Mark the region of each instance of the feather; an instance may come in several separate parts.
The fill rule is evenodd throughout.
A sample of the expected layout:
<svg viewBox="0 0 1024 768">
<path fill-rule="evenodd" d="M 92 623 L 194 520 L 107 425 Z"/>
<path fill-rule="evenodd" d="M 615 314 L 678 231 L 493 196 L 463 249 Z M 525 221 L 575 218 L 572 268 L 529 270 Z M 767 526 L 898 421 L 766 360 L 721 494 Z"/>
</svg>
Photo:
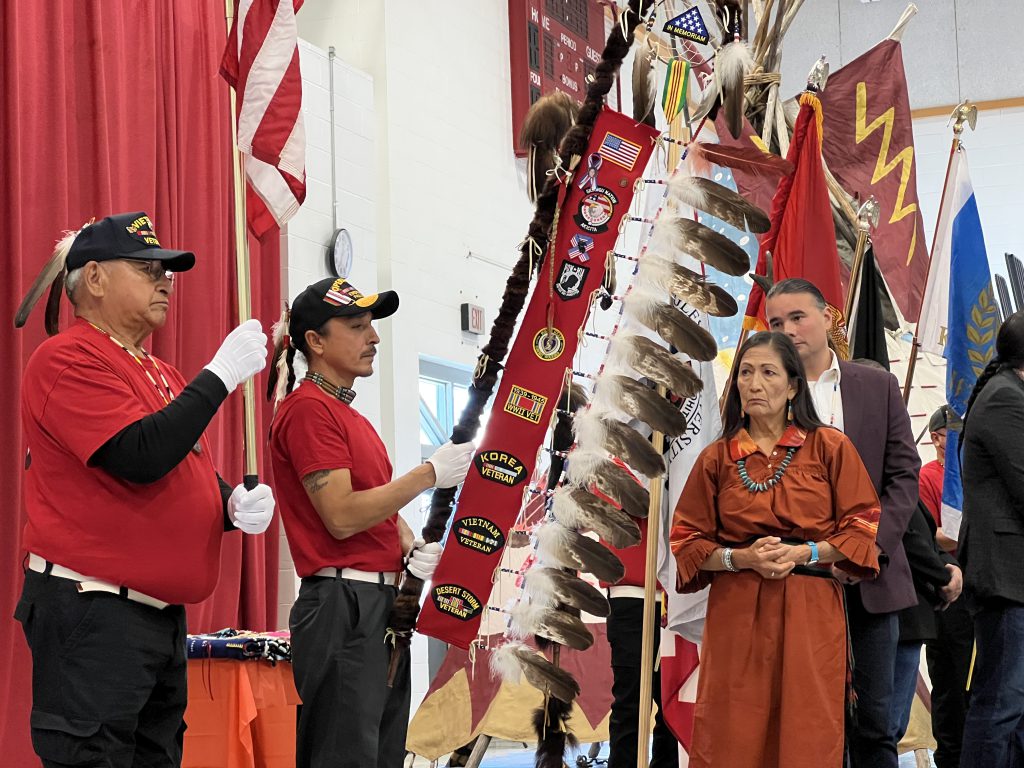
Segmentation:
<svg viewBox="0 0 1024 768">
<path fill-rule="evenodd" d="M 570 481 L 609 500 L 630 516 L 636 518 L 647 518 L 650 502 L 649 491 L 621 466 L 598 452 L 578 448 L 570 454 L 567 476 Z"/>
<path fill-rule="evenodd" d="M 694 360 L 705 361 L 713 360 L 717 354 L 717 347 L 711 334 L 683 312 L 668 304 L 661 302 L 655 294 L 640 290 L 634 290 L 623 300 L 627 314 L 659 334 L 664 340 L 681 352 L 688 355 Z"/>
<path fill-rule="evenodd" d="M 665 473 L 664 460 L 654 449 L 650 442 L 626 424 L 616 419 L 603 416 L 593 408 L 575 419 L 574 427 L 578 443 L 590 446 L 601 446 L 611 454 L 622 459 L 639 473 L 649 478 L 655 478 Z"/>
<path fill-rule="evenodd" d="M 705 142 L 690 143 L 687 158 L 691 164 L 691 169 L 695 175 L 701 175 L 697 171 L 709 168 L 711 164 L 729 168 L 755 178 L 773 178 L 787 176 L 795 169 L 792 163 L 776 154 L 764 151 L 756 147 L 738 146 L 730 146 Z"/>
<path fill-rule="evenodd" d="M 624 576 L 624 566 L 616 555 L 600 543 L 557 522 L 552 521 L 541 526 L 536 533 L 538 544 L 537 552 L 539 560 L 546 564 L 553 564 L 593 574 L 598 580 L 610 583 L 617 583 Z"/>
<path fill-rule="evenodd" d="M 566 94 L 560 91 L 554 91 L 537 100 L 529 109 L 524 119 L 519 136 L 519 145 L 527 149 L 528 159 L 527 187 L 530 201 L 534 204 L 547 179 L 547 172 L 555 167 L 558 147 L 562 139 L 574 124 L 579 109 L 577 103 Z"/>
<path fill-rule="evenodd" d="M 770 222 L 767 214 L 737 193 L 722 185 L 708 179 L 677 174 L 668 183 L 668 191 L 677 200 L 707 213 L 738 228 L 757 233 L 767 232 L 770 228 Z"/>
<path fill-rule="evenodd" d="M 525 591 L 532 602 L 552 606 L 560 603 L 599 617 L 609 616 L 610 607 L 606 596 L 590 584 L 570 572 L 556 568 L 534 566 L 528 570 L 525 576 Z"/>
<path fill-rule="evenodd" d="M 20 328 L 24 326 L 27 321 L 29 315 L 47 289 L 52 289 L 47 305 L 55 303 L 59 310 L 59 292 L 65 273 L 66 259 L 71 246 L 80 230 L 65 232 L 62 238 L 56 243 L 54 251 L 33 282 L 18 308 L 14 321 L 15 327 Z M 47 333 L 52 336 L 57 332 L 56 324 L 47 322 Z M 54 289 L 58 290 L 56 303 L 54 300 Z M 52 310 L 48 309 L 48 317 Z"/>
<path fill-rule="evenodd" d="M 638 46 L 634 53 L 632 76 L 633 117 L 637 122 L 653 124 L 653 111 L 656 100 L 657 91 L 654 76 L 654 68 L 657 57 L 657 49 L 648 38 L 642 27 L 638 27 L 637 35 L 638 39 Z"/>
<path fill-rule="evenodd" d="M 639 527 L 627 513 L 602 500 L 582 487 L 564 486 L 554 493 L 553 513 L 556 520 L 568 529 L 591 530 L 615 548 L 620 549 L 638 544 L 641 539 Z"/>
<path fill-rule="evenodd" d="M 275 410 L 280 403 L 288 394 L 288 374 L 287 349 L 289 342 L 287 334 L 290 317 L 290 311 L 286 302 L 281 315 L 272 327 L 272 344 L 271 367 L 268 373 L 267 400 L 273 402 Z"/>
<path fill-rule="evenodd" d="M 580 691 L 579 685 L 569 672 L 554 665 L 544 656 L 522 643 L 506 643 L 495 653 L 501 653 L 505 648 L 512 647 L 505 653 L 517 662 L 523 675 L 531 685 L 542 692 L 550 693 L 554 697 L 570 705 Z"/>
<path fill-rule="evenodd" d="M 715 75 L 722 95 L 722 105 L 728 129 L 733 138 L 738 139 L 742 132 L 744 117 L 745 93 L 744 77 L 754 69 L 754 61 L 749 46 L 743 41 L 738 39 L 723 46 L 716 55 Z"/>
<path fill-rule="evenodd" d="M 655 390 L 627 376 L 621 375 L 612 375 L 603 377 L 600 386 L 611 388 L 610 394 L 618 407 L 629 415 L 649 425 L 653 429 L 671 437 L 676 437 L 685 433 L 687 424 L 685 416 L 664 397 Z"/>
<path fill-rule="evenodd" d="M 736 276 L 746 275 L 750 268 L 749 256 L 741 247 L 725 236 L 700 223 L 687 218 L 661 216 L 654 226 L 652 236 L 652 248 L 658 243 L 663 250 L 682 251 L 693 257 L 726 274 Z"/>
<path fill-rule="evenodd" d="M 564 768 L 566 746 L 577 747 L 579 742 L 568 729 L 568 720 L 572 711 L 572 705 L 553 696 L 547 698 L 543 704 L 535 709 L 532 718 L 532 722 L 538 741 L 535 757 L 534 768 Z"/>
<path fill-rule="evenodd" d="M 697 373 L 686 363 L 673 356 L 670 352 L 655 342 L 641 335 L 620 333 L 616 335 L 611 343 L 612 360 L 626 364 L 641 375 L 665 387 L 677 396 L 684 398 L 692 397 L 702 390 L 703 384 Z"/>
<path fill-rule="evenodd" d="M 648 253 L 640 260 L 638 276 L 644 283 L 655 285 L 670 292 L 674 298 L 717 317 L 727 317 L 735 315 L 739 309 L 735 300 L 726 290 L 708 282 L 705 277 L 674 262 Z"/>
<path fill-rule="evenodd" d="M 489 656 L 489 665 L 491 677 L 512 684 L 519 684 L 522 674 L 522 667 L 515 651 L 521 649 L 530 650 L 524 642 L 507 641 L 492 651 Z"/>
<path fill-rule="evenodd" d="M 536 635 L 579 651 L 585 651 L 593 645 L 594 639 L 593 635 L 586 627 L 580 618 L 557 608 L 520 601 L 510 612 L 512 620 L 511 628 L 514 633 L 519 633 L 521 637 Z"/>
</svg>

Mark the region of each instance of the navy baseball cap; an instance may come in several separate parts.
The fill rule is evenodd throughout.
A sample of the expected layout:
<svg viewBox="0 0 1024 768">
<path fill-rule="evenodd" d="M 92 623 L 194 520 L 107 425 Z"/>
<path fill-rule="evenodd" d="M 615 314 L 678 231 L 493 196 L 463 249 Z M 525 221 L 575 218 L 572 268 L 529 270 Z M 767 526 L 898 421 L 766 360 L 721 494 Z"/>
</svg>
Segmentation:
<svg viewBox="0 0 1024 768">
<path fill-rule="evenodd" d="M 167 249 L 162 247 L 156 236 L 151 219 L 144 211 L 112 215 L 83 228 L 72 243 L 67 256 L 66 267 L 69 272 L 82 267 L 90 261 L 102 261 L 120 259 L 128 259 L 146 261 L 157 260 L 163 262 L 168 271 L 179 272 L 190 270 L 195 265 L 195 255 L 191 252 Z"/>
<path fill-rule="evenodd" d="M 343 278 L 326 278 L 307 287 L 295 298 L 290 310 L 289 334 L 292 339 L 302 337 L 307 330 L 315 330 L 321 327 L 331 318 L 353 316 L 369 312 L 374 319 L 386 318 L 398 311 L 399 297 L 395 291 L 384 291 L 376 294 L 364 295 Z"/>
</svg>

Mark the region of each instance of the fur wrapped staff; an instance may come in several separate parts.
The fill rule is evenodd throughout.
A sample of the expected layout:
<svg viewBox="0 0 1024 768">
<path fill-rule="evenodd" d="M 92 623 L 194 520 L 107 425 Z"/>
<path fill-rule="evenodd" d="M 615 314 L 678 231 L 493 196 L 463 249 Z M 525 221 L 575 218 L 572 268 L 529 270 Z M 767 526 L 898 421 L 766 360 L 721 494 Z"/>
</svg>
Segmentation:
<svg viewBox="0 0 1024 768">
<path fill-rule="evenodd" d="M 532 268 L 539 268 L 547 251 L 557 207 L 560 184 L 554 176 L 549 176 L 537 198 L 535 213 L 521 248 L 521 254 L 506 284 L 502 302 L 492 327 L 490 339 L 484 347 L 470 388 L 468 402 L 452 434 L 453 442 L 460 443 L 472 440 L 479 428 L 481 415 L 492 393 L 512 338 L 516 322 L 527 299 Z M 610 34 L 575 123 L 562 140 L 559 150 L 560 157 L 569 159 L 570 168 L 578 163 L 585 151 L 596 120 L 615 81 L 615 77 L 632 43 L 634 31 L 651 5 L 651 0 L 630 0 Z M 423 586 L 422 580 L 406 574 L 389 619 L 390 634 L 395 640 L 388 680 L 393 680 L 400 656 L 408 647 L 419 610 L 419 601 Z M 456 489 L 436 489 L 431 497 L 429 513 L 421 535 L 426 542 L 441 541 L 451 515 Z"/>
<path fill-rule="evenodd" d="M 536 203 L 540 192 L 544 187 L 547 177 L 560 163 L 557 151 L 560 142 L 575 122 L 578 111 L 577 103 L 564 92 L 555 91 L 538 99 L 531 107 L 527 113 L 520 131 L 519 145 L 527 148 L 527 189 L 530 202 Z"/>
</svg>

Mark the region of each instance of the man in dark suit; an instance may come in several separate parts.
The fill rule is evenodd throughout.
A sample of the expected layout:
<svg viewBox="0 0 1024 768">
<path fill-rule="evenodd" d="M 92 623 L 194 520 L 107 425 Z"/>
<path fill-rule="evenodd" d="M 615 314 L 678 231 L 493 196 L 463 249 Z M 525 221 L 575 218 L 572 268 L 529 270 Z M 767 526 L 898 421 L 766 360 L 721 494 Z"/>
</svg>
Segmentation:
<svg viewBox="0 0 1024 768">
<path fill-rule="evenodd" d="M 897 612 L 918 602 L 902 539 L 918 501 L 918 474 L 921 464 L 911 430 L 910 420 L 894 376 L 885 371 L 839 360 L 828 344 L 828 332 L 834 314 L 815 285 L 803 279 L 786 279 L 774 285 L 767 295 L 766 316 L 771 330 L 785 332 L 795 344 L 803 362 L 818 416 L 824 423 L 844 431 L 855 446 L 873 482 L 881 503 L 881 517 L 876 538 L 881 569 L 878 579 L 855 584 L 838 570 L 836 577 L 848 584 L 846 591 L 850 632 L 855 664 L 853 680 L 858 699 L 856 723 L 848 738 L 850 758 L 853 768 L 897 768 L 898 756 L 890 721 L 894 688 L 894 671 L 899 632 Z"/>
</svg>

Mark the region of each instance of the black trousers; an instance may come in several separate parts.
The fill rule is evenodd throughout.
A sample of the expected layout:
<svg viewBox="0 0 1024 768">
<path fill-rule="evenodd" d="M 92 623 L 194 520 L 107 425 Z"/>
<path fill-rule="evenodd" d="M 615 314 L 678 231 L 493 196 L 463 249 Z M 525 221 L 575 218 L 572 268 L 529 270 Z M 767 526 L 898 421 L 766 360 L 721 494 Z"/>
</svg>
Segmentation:
<svg viewBox="0 0 1024 768">
<path fill-rule="evenodd" d="M 114 594 L 99 592 L 78 593 L 76 582 L 27 570 L 21 599 L 15 609 L 15 618 L 21 622 L 33 658 L 31 729 L 33 745 L 45 768 L 177 768 L 181 763 L 187 690 L 185 612 L 183 606 L 170 606 L 162 610 L 133 602 Z"/>
<path fill-rule="evenodd" d="M 931 681 L 932 729 L 937 745 L 934 755 L 936 768 L 959 768 L 963 735 L 968 703 L 966 688 L 974 642 L 974 624 L 963 598 L 952 603 L 945 611 L 936 612 L 937 638 L 926 643 L 926 658 Z"/>
<path fill-rule="evenodd" d="M 299 711 L 296 751 L 296 768 L 403 768 L 410 701 L 409 653 L 404 654 L 393 688 L 386 687 L 391 648 L 385 637 L 389 614 L 397 593 L 396 587 L 335 578 L 311 577 L 303 579 L 299 594 L 290 614 L 291 643 L 295 684 L 302 703 Z"/>
<path fill-rule="evenodd" d="M 611 650 L 613 678 L 612 701 L 609 725 L 610 734 L 608 768 L 629 768 L 636 765 L 639 721 L 641 660 L 643 621 L 643 598 L 618 597 L 610 599 L 611 612 L 607 620 L 607 634 Z M 663 719 L 660 704 L 660 674 L 655 670 L 653 681 L 652 696 L 658 707 L 655 719 L 651 768 L 675 768 L 678 764 L 678 743 Z M 656 611 L 655 640 L 655 654 L 658 650 L 660 635 L 660 622 Z"/>
<path fill-rule="evenodd" d="M 847 737 L 851 768 L 898 768 L 898 755 L 895 735 L 890 726 L 894 687 L 894 679 L 899 630 L 897 613 L 872 614 L 866 611 L 861 600 L 859 587 L 845 587 L 849 625 L 854 661 L 853 685 L 858 698 L 854 727 Z"/>
</svg>

